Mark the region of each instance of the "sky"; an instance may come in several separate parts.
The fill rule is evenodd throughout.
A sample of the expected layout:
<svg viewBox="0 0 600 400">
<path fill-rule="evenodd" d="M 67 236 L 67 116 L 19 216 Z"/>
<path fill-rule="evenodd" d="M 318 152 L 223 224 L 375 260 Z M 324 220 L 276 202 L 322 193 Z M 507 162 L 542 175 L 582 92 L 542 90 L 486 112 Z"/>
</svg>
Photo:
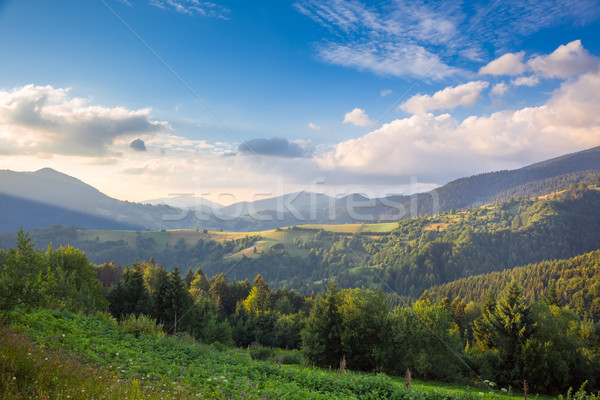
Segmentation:
<svg viewBox="0 0 600 400">
<path fill-rule="evenodd" d="M 225 205 L 304 190 L 339 196 L 357 192 L 373 197 L 427 190 L 464 176 L 525 166 L 538 161 L 600 145 L 600 4 L 597 0 L 535 1 L 420 1 L 266 0 L 261 2 L 181 0 L 0 0 L 0 170 L 33 171 L 47 166 L 77 178 L 120 200 L 140 201 L 190 193 Z"/>
</svg>

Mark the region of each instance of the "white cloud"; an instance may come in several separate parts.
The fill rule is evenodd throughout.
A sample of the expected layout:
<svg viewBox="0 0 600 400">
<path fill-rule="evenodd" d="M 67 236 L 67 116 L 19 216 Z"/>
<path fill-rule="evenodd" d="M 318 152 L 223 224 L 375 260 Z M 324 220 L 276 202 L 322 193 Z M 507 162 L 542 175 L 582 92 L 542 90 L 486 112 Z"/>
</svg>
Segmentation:
<svg viewBox="0 0 600 400">
<path fill-rule="evenodd" d="M 392 94 L 394 92 L 390 89 L 382 89 L 380 93 L 380 97 L 384 97 Z"/>
<path fill-rule="evenodd" d="M 527 64 L 533 71 L 545 77 L 552 78 L 566 78 L 599 69 L 600 59 L 590 55 L 588 51 L 583 48 L 580 40 L 576 40 L 564 45 L 560 45 L 552 54 L 545 56 L 541 55 L 530 59 Z"/>
<path fill-rule="evenodd" d="M 465 105 L 471 105 L 480 99 L 482 90 L 486 89 L 490 83 L 483 81 L 473 81 L 454 87 L 449 87 L 437 92 L 433 96 L 425 95 L 416 95 L 412 97 L 400 106 L 400 109 L 413 114 L 418 114 L 440 109 L 452 109 L 458 106 Z"/>
<path fill-rule="evenodd" d="M 348 123 L 352 124 L 356 126 L 362 126 L 362 127 L 371 125 L 375 124 L 375 121 L 370 120 L 364 109 L 356 108 L 350 112 L 346 113 L 344 118 L 343 123 Z"/>
<path fill-rule="evenodd" d="M 209 2 L 196 0 L 149 0 L 150 4 L 158 8 L 168 10 L 187 15 L 197 15 L 220 18 L 226 18 L 230 11 L 226 8 L 213 2 Z"/>
<path fill-rule="evenodd" d="M 368 6 L 358 1 L 338 1 L 302 0 L 295 4 L 295 8 L 318 23 L 335 31 L 339 40 L 328 40 L 317 46 L 319 57 L 325 62 L 383 75 L 399 77 L 421 77 L 425 75 L 430 79 L 440 79 L 458 73 L 459 69 L 446 65 L 430 46 L 448 46 L 458 34 L 454 15 L 457 7 L 450 2 L 434 7 L 423 4 L 396 2 L 384 7 Z"/>
<path fill-rule="evenodd" d="M 524 76 L 513 79 L 511 83 L 514 86 L 527 86 L 532 87 L 538 84 L 539 82 L 539 77 L 538 77 L 534 75 L 530 76 Z"/>
<path fill-rule="evenodd" d="M 443 63 L 439 57 L 421 46 L 412 44 L 402 44 L 388 42 L 379 44 L 372 43 L 362 44 L 330 44 L 320 47 L 319 54 L 322 59 L 329 63 L 357 69 L 361 71 L 370 71 L 383 76 L 405 77 L 409 76 L 421 78 L 426 77 L 439 80 L 456 74 L 460 71 Z"/>
<path fill-rule="evenodd" d="M 321 128 L 321 126 L 319 126 L 311 122 L 309 122 L 308 125 L 309 128 L 313 130 L 320 130 Z"/>
<path fill-rule="evenodd" d="M 527 67 L 523 62 L 523 58 L 526 52 L 522 51 L 517 53 L 508 53 L 492 61 L 485 66 L 479 69 L 479 74 L 482 75 L 486 74 L 491 75 L 518 75 L 524 72 Z"/>
<path fill-rule="evenodd" d="M 572 0 L 564 2 L 553 0 L 539 0 L 532 2 L 513 0 L 495 2 L 493 6 L 446 0 L 431 2 L 400 0 L 384 2 L 367 2 L 359 0 L 298 0 L 294 5 L 297 10 L 325 28 L 333 34 L 324 37 L 317 47 L 320 58 L 329 63 L 385 75 L 400 77 L 424 77 L 438 80 L 464 72 L 459 68 L 451 66 L 454 60 L 483 61 L 488 48 L 503 49 L 514 47 L 523 38 L 550 27 L 571 26 L 581 26 L 597 19 L 600 10 L 596 0 Z M 482 74 L 502 74 L 519 75 L 526 69 L 522 62 L 522 53 L 506 55 L 495 63 L 483 68 Z M 473 23 L 483 15 L 485 23 Z"/>
<path fill-rule="evenodd" d="M 89 100 L 69 96 L 69 89 L 54 88 L 50 86 L 40 86 L 29 85 L 8 91 L 0 90 L 0 153 L 9 154 L 60 154 L 99 157 L 117 154 L 110 147 L 115 142 L 120 140 L 127 146 L 134 137 L 150 137 L 156 134 L 171 131 L 166 122 L 153 121 L 150 117 L 150 109 L 131 110 L 121 107 L 108 108 L 89 104 Z"/>
<path fill-rule="evenodd" d="M 375 176 L 382 175 L 399 177 L 416 176 L 421 180 L 434 179 L 441 181 L 483 171 L 514 168 L 547 158 L 600 145 L 600 72 L 594 72 L 579 77 L 576 81 L 563 83 L 552 95 L 546 104 L 536 107 L 526 107 L 515 111 L 509 110 L 497 112 L 487 116 L 472 116 L 460 121 L 447 114 L 436 116 L 429 113 L 395 120 L 360 138 L 339 143 L 333 151 L 322 156 L 319 160 L 321 167 L 359 174 L 367 170 Z"/>
<path fill-rule="evenodd" d="M 504 82 L 500 82 L 493 86 L 493 88 L 491 90 L 491 94 L 497 96 L 501 96 L 505 94 L 508 90 L 509 89 L 509 85 L 505 84 Z"/>
</svg>

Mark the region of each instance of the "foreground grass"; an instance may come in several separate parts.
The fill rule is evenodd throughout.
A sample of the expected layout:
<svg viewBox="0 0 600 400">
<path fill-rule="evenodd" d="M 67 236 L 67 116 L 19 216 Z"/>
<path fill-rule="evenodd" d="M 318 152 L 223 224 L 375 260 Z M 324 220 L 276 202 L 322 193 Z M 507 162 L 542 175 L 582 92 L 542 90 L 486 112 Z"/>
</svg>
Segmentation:
<svg viewBox="0 0 600 400">
<path fill-rule="evenodd" d="M 185 336 L 175 337 L 142 334 L 137 337 L 119 330 L 115 321 L 105 315 L 94 317 L 44 310 L 31 313 L 13 313 L 0 324 L 0 399 L 26 399 L 30 398 L 51 399 L 188 399 L 192 398 L 225 399 L 237 398 L 252 399 L 424 399 L 440 400 L 509 399 L 500 393 L 478 393 L 478 389 L 441 388 L 415 381 L 411 390 L 403 389 L 403 381 L 378 374 L 361 374 L 350 372 L 341 375 L 334 371 L 270 362 L 253 361 L 237 350 L 223 350 L 197 343 Z"/>
</svg>

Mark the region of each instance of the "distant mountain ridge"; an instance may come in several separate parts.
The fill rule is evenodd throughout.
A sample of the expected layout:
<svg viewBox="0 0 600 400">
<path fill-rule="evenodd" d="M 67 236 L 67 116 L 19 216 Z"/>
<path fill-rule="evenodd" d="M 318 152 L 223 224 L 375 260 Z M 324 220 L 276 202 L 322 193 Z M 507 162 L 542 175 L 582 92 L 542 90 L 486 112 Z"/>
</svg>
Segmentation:
<svg viewBox="0 0 600 400">
<path fill-rule="evenodd" d="M 145 204 L 116 200 L 80 180 L 46 167 L 34 172 L 17 172 L 0 169 L 0 201 L 3 217 L 0 221 L 0 232 L 14 232 L 20 226 L 31 228 L 49 226 L 53 224 L 72 225 L 90 229 L 110 226 L 114 229 L 157 229 L 194 228 L 242 231 L 256 231 L 309 223 L 330 224 L 366 222 L 388 222 L 419 215 L 433 215 L 441 211 L 467 208 L 491 202 L 505 200 L 507 196 L 521 196 L 533 193 L 539 194 L 563 184 L 584 179 L 585 173 L 600 172 L 600 146 L 590 149 L 540 162 L 516 170 L 491 172 L 458 179 L 429 192 L 412 195 L 390 196 L 383 198 L 369 199 L 359 194 L 351 194 L 342 198 L 333 198 L 322 194 L 301 192 L 250 202 L 239 202 L 225 207 L 204 199 L 187 196 L 150 200 Z"/>
<path fill-rule="evenodd" d="M 558 157 L 540 162 L 518 169 L 484 173 L 451 181 L 443 186 L 428 192 L 419 194 L 415 196 L 391 196 L 384 199 L 377 199 L 377 205 L 373 207 L 372 213 L 376 219 L 383 220 L 382 216 L 388 215 L 400 219 L 407 216 L 426 215 L 433 215 L 441 211 L 450 211 L 454 209 L 463 209 L 489 203 L 497 196 L 512 189 L 543 180 L 576 173 L 593 171 L 600 172 L 600 146 L 590 149 Z M 406 210 L 405 215 L 398 215 L 393 208 L 385 205 L 384 201 L 399 204 L 396 209 Z M 521 194 L 517 191 L 513 194 L 519 198 Z"/>
<path fill-rule="evenodd" d="M 83 228 L 128 229 L 161 229 L 161 215 L 177 212 L 173 209 L 165 206 L 143 205 L 114 199 L 78 179 L 49 168 L 45 168 L 34 172 L 16 172 L 8 170 L 0 170 L 0 200 L 2 216 L 0 220 L 0 230 L 4 232 L 13 232 L 21 226 L 27 229 L 50 226 L 55 224 L 66 225 L 76 225 Z"/>
</svg>

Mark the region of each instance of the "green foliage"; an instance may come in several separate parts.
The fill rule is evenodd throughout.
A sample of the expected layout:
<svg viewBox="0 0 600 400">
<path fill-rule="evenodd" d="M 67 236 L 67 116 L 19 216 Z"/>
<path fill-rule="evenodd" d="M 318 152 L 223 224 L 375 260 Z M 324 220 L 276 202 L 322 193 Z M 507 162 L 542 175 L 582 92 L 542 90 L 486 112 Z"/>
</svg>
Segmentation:
<svg viewBox="0 0 600 400">
<path fill-rule="evenodd" d="M 531 301 L 542 299 L 552 305 L 566 306 L 578 313 L 581 317 L 596 321 L 600 320 L 600 275 L 600 250 L 588 253 L 564 260 L 545 261 L 500 272 L 496 272 L 470 277 L 432 288 L 429 291 L 433 299 L 440 299 L 444 297 L 453 298 L 459 296 L 465 300 L 481 301 L 487 291 L 501 292 L 506 286 L 508 282 L 515 281 L 520 282 L 525 297 Z"/>
<path fill-rule="evenodd" d="M 282 365 L 272 359 L 265 362 L 255 361 L 234 351 L 215 351 L 209 347 L 173 338 L 141 334 L 138 338 L 120 331 L 114 320 L 104 317 L 92 317 L 68 313 L 38 311 L 30 314 L 12 314 L 11 321 L 25 331 L 16 330 L 12 338 L 4 328 L 0 333 L 0 355 L 4 361 L 0 365 L 0 389 L 4 398 L 15 399 L 38 395 L 53 398 L 65 397 L 70 393 L 70 398 L 134 399 L 143 397 L 156 398 L 242 398 L 259 399 L 264 397 L 287 399 L 447 399 L 472 399 L 463 395 L 438 391 L 427 393 L 416 390 L 407 391 L 384 375 L 365 375 L 348 372 L 341 376 L 336 372 Z"/>
<path fill-rule="evenodd" d="M 343 353 L 342 344 L 342 336 L 343 328 L 340 310 L 342 299 L 338 288 L 333 283 L 328 286 L 326 294 L 318 297 L 314 304 L 302 333 L 302 338 L 304 357 L 308 362 L 318 366 L 327 367 L 336 367 L 342 358 Z"/>
<path fill-rule="evenodd" d="M 119 321 L 119 328 L 122 332 L 129 333 L 137 337 L 138 337 L 142 334 L 157 335 L 163 335 L 163 327 L 161 324 L 157 324 L 155 320 L 148 316 L 142 314 L 137 316 L 133 314 L 131 314 Z"/>
<path fill-rule="evenodd" d="M 269 347 L 263 346 L 257 343 L 253 344 L 253 345 L 249 346 L 248 351 L 250 355 L 253 360 L 265 361 L 269 360 L 273 357 L 275 353 L 274 349 Z"/>
<path fill-rule="evenodd" d="M 96 270 L 83 253 L 71 247 L 63 247 L 54 251 L 50 246 L 46 252 L 34 250 L 34 245 L 28 235 L 21 230 L 18 234 L 18 248 L 0 251 L 0 309 L 9 310 L 17 307 L 28 308 L 44 306 L 87 312 L 106 309 L 107 303 L 102 294 L 102 285 L 98 279 Z"/>
<path fill-rule="evenodd" d="M 457 328 L 449 311 L 442 306 L 434 305 L 427 299 L 415 302 L 412 307 L 396 307 L 390 316 L 390 331 L 387 336 L 387 346 L 383 351 L 385 358 L 385 369 L 397 375 L 403 375 L 408 368 L 418 377 L 426 379 L 457 380 L 465 371 L 466 356 L 463 351 Z"/>
</svg>

